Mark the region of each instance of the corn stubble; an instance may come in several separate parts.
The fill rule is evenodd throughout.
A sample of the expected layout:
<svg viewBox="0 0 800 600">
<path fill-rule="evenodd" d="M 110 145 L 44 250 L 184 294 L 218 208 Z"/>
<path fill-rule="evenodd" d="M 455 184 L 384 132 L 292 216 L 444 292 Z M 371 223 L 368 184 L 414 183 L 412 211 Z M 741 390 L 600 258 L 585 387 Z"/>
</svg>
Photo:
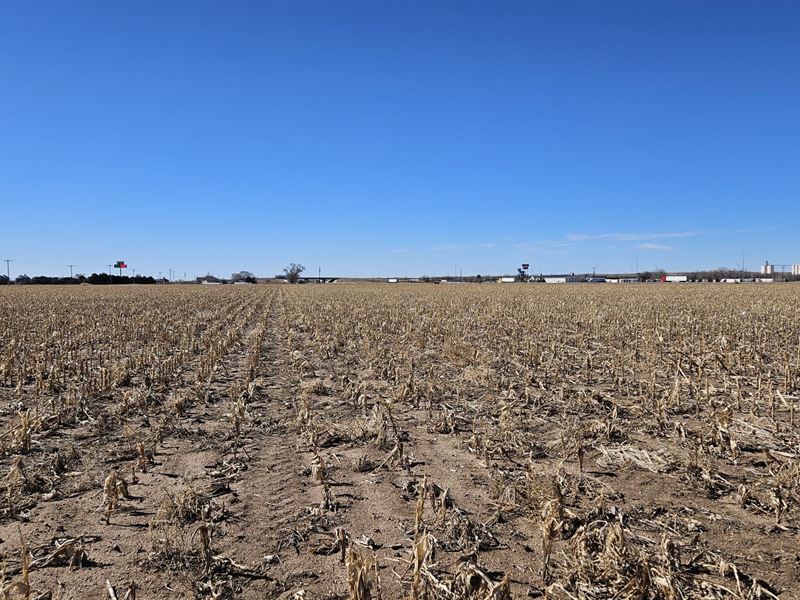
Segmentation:
<svg viewBox="0 0 800 600">
<path fill-rule="evenodd" d="M 416 500 L 405 570 L 392 569 L 410 598 L 489 598 L 525 595 L 558 598 L 780 598 L 780 589 L 766 581 L 771 569 L 760 566 L 760 577 L 748 574 L 748 565 L 734 547 L 715 547 L 721 538 L 705 535 L 715 520 L 747 519 L 755 536 L 791 535 L 796 530 L 800 491 L 796 413 L 800 380 L 800 329 L 796 288 L 606 288 L 479 287 L 457 288 L 407 287 L 290 290 L 284 327 L 303 391 L 327 361 L 336 360 L 341 398 L 357 416 L 349 431 L 350 444 L 381 449 L 384 457 L 376 462 L 374 451 L 358 457 L 352 470 L 370 477 L 385 472 L 410 478 Z M 454 439 L 485 469 L 490 519 L 478 520 L 460 507 L 447 486 L 423 477 L 414 452 L 420 442 L 408 427 L 409 420 L 421 422 L 429 434 Z M 311 444 L 348 435 L 341 422 L 323 418 L 309 419 L 317 394 L 301 396 L 297 415 Z M 509 547 L 506 523 L 516 523 L 529 553 L 520 565 L 498 563 L 493 554 Z M 650 480 L 675 491 L 677 497 L 661 499 L 655 490 L 636 503 L 615 487 L 614 475 L 625 474 L 636 488 L 648 489 Z M 731 497 L 746 513 L 728 516 L 724 503 L 714 512 L 704 502 L 724 502 Z M 680 508 L 685 495 L 700 494 L 688 507 Z M 311 469 L 318 479 L 320 459 Z"/>
<path fill-rule="evenodd" d="M 751 600 L 800 597 L 787 552 L 800 527 L 800 437 L 797 414 L 800 391 L 800 289 L 795 287 L 695 286 L 546 287 L 542 286 L 352 286 L 342 285 L 207 291 L 188 288 L 86 291 L 26 288 L 1 291 L 10 301 L 0 320 L 0 391 L 8 401 L 0 437 L 0 519 L 30 520 L 38 503 L 92 491 L 101 497 L 98 528 L 125 522 L 143 490 L 136 483 L 154 468 L 165 439 L 189 437 L 197 407 L 220 407 L 221 458 L 200 479 L 160 490 L 149 526 L 151 549 L 144 566 L 173 574 L 196 597 L 228 598 L 247 591 L 244 581 L 278 575 L 292 556 L 308 555 L 337 570 L 340 595 L 355 600 L 503 600 L 526 597 L 579 600 Z M 264 548 L 265 567 L 243 566 L 220 550 L 233 509 L 222 500 L 248 471 L 254 432 L 263 426 L 264 414 L 255 405 L 264 368 L 262 350 L 271 332 L 277 332 L 292 415 L 279 423 L 292 436 L 309 492 L 278 549 Z M 31 576 L 50 566 L 87 567 L 95 537 L 75 536 L 35 548 L 21 537 L 21 552 L 6 551 L 0 598 L 35 597 Z M 401 504 L 401 540 L 390 540 L 386 523 L 374 528 L 353 518 L 357 499 L 341 490 L 365 481 L 387 487 Z M 101 457 L 69 444 L 50 451 L 46 438 L 76 428 L 103 442 Z M 309 590 L 292 588 L 285 577 L 275 589 L 297 598 L 317 597 Z M 118 594 L 109 577 L 107 595 Z"/>
</svg>

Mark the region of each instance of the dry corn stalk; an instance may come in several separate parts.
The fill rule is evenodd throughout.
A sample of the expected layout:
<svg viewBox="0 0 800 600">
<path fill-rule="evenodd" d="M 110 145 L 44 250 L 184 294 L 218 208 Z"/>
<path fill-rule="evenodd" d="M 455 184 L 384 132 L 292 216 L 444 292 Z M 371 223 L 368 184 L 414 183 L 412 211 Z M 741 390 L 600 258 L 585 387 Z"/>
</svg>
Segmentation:
<svg viewBox="0 0 800 600">
<path fill-rule="evenodd" d="M 124 499 L 129 497 L 127 484 L 123 478 L 118 475 L 116 470 L 114 470 L 105 478 L 103 489 L 103 505 L 105 508 L 105 520 L 108 525 L 110 522 L 110 518 L 112 513 L 118 506 L 120 499 Z"/>
<path fill-rule="evenodd" d="M 347 549 L 346 562 L 347 576 L 350 593 L 350 600 L 381 600 L 382 596 L 377 561 L 373 552 L 369 551 L 357 544 L 351 543 Z"/>
</svg>

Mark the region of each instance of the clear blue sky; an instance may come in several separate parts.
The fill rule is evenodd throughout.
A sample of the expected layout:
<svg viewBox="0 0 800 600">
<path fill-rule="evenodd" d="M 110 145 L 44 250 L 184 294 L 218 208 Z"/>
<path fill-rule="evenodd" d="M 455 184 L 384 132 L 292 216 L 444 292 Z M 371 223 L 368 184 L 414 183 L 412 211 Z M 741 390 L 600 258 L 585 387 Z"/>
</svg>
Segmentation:
<svg viewBox="0 0 800 600">
<path fill-rule="evenodd" d="M 240 268 L 271 276 L 292 260 L 336 275 L 409 275 L 513 271 L 523 261 L 544 272 L 623 271 L 635 266 L 676 270 L 739 265 L 743 249 L 748 268 L 764 260 L 800 263 L 800 3 L 723 0 L 492 2 L 8 2 L 0 2 L 0 258 L 13 258 L 12 273 L 68 274 L 67 263 L 88 274 L 119 258 L 140 272 L 229 273 Z"/>
</svg>

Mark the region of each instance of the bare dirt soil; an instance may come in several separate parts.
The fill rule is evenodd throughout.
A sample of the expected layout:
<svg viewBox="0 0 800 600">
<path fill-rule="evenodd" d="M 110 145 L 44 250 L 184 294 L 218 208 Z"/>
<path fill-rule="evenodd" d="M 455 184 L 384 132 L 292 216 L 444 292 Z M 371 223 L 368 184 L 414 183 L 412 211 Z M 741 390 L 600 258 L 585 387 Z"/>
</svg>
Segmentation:
<svg viewBox="0 0 800 600">
<path fill-rule="evenodd" d="M 800 598 L 800 334 L 798 287 L 664 286 L 459 286 L 308 285 L 203 289 L 165 286 L 64 289 L 33 287 L 0 289 L 0 551 L 5 562 L 0 598 L 278 598 L 282 599 L 507 598 Z"/>
</svg>

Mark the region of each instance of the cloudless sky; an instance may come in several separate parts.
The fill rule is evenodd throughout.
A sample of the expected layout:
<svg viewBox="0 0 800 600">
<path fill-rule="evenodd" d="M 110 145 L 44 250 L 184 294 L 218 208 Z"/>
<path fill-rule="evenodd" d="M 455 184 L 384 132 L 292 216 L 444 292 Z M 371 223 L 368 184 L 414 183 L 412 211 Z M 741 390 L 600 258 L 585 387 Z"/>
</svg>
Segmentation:
<svg viewBox="0 0 800 600">
<path fill-rule="evenodd" d="M 291 261 L 306 265 L 308 274 L 368 276 L 514 272 L 520 262 L 531 262 L 535 272 L 621 271 L 634 268 L 680 270 L 740 265 L 755 268 L 760 262 L 800 263 L 800 3 L 756 0 L 438 2 L 13 2 L 0 2 L 0 259 L 12 257 L 11 274 L 57 274 L 100 271 L 119 258 L 139 273 L 226 274 L 243 268 L 269 277 Z"/>
</svg>

